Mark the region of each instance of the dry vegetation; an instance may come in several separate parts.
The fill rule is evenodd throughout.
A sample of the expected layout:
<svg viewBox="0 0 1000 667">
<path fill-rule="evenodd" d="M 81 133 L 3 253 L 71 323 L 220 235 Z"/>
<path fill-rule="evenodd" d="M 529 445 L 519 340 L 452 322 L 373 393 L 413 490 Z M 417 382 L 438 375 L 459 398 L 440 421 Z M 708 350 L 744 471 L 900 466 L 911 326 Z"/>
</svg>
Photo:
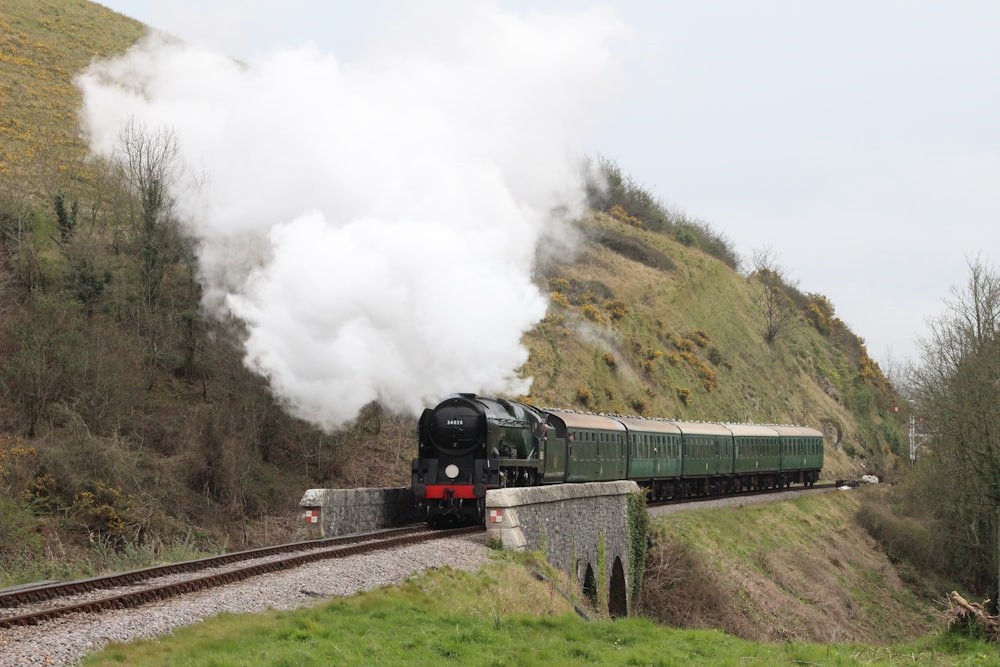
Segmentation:
<svg viewBox="0 0 1000 667">
<path fill-rule="evenodd" d="M 757 641 L 804 641 L 824 643 L 890 644 L 911 641 L 942 625 L 933 613 L 934 599 L 919 599 L 898 575 L 895 567 L 854 517 L 868 500 L 861 490 L 806 497 L 792 502 L 747 506 L 729 510 L 707 510 L 666 516 L 653 522 L 657 543 L 651 553 L 644 594 L 639 603 L 641 612 L 669 625 L 685 628 L 719 628 L 730 634 Z"/>
</svg>

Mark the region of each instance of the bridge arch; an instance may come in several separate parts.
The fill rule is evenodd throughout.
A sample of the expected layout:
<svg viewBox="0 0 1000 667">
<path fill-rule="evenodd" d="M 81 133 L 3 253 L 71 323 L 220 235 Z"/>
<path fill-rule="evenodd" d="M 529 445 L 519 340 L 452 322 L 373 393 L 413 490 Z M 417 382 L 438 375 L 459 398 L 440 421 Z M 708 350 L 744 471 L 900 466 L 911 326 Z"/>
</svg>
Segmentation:
<svg viewBox="0 0 1000 667">
<path fill-rule="evenodd" d="M 608 592 L 608 610 L 612 618 L 619 618 L 627 616 L 629 610 L 627 585 L 624 567 L 620 558 L 616 557 L 612 566 Z"/>
<path fill-rule="evenodd" d="M 630 550 L 628 511 L 630 494 L 639 492 L 635 482 L 611 482 L 570 484 L 491 490 L 487 491 L 487 540 L 513 550 L 543 550 L 547 561 L 575 579 L 586 596 L 598 607 L 605 606 L 613 617 L 628 616 L 630 604 L 629 576 Z"/>
</svg>

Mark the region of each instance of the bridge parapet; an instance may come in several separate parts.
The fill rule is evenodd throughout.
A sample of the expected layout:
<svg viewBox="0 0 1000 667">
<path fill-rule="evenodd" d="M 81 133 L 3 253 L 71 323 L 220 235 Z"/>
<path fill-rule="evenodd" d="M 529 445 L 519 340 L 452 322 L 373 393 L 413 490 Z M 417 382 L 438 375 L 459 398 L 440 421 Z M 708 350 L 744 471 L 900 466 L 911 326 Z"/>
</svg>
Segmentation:
<svg viewBox="0 0 1000 667">
<path fill-rule="evenodd" d="M 629 495 L 639 490 L 635 482 L 617 481 L 491 490 L 487 492 L 486 505 L 487 539 L 510 550 L 541 550 L 551 564 L 575 578 L 586 593 L 596 599 L 599 591 L 608 591 L 608 609 L 613 615 L 622 616 L 629 612 L 629 542 L 628 527 Z"/>
<path fill-rule="evenodd" d="M 317 537 L 329 537 L 407 525 L 416 521 L 413 495 L 409 488 L 307 489 L 300 503 L 302 517 L 308 529 Z"/>
</svg>

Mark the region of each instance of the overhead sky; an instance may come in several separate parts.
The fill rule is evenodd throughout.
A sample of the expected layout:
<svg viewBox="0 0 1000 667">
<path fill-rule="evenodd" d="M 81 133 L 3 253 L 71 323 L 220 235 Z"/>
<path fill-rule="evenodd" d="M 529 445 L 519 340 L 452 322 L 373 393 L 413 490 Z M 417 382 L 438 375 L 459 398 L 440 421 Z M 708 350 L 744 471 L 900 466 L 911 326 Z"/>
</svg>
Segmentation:
<svg viewBox="0 0 1000 667">
<path fill-rule="evenodd" d="M 978 257 L 992 266 L 1000 253 L 1000 3 L 990 0 L 844 0 L 824 3 L 796 0 L 534 1 L 499 0 L 495 5 L 513 13 L 577 12 L 590 7 L 608 7 L 629 32 L 612 46 L 620 65 L 615 84 L 607 87 L 602 115 L 580 147 L 586 154 L 607 156 L 669 206 L 731 238 L 744 258 L 766 247 L 803 292 L 823 293 L 883 367 L 920 359 L 916 339 L 927 334 L 926 321 L 943 313 L 952 288 L 964 285 L 970 261 Z M 436 13 L 450 3 L 385 0 L 102 0 L 101 4 L 191 42 L 252 63 L 310 42 L 348 67 L 374 43 L 401 33 L 395 19 L 404 7 Z M 521 101 L 529 110 L 535 99 Z"/>
</svg>

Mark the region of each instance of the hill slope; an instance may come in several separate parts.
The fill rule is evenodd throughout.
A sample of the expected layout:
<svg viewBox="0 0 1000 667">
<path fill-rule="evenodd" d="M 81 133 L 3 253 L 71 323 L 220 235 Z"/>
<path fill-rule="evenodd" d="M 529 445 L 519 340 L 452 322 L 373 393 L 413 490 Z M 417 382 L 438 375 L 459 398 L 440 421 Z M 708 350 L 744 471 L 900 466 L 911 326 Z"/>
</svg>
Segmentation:
<svg viewBox="0 0 1000 667">
<path fill-rule="evenodd" d="M 108 166 L 87 162 L 75 121 L 79 97 L 71 78 L 94 57 L 122 52 L 144 33 L 139 23 L 84 0 L 10 0 L 0 8 L 0 439 L 5 536 L 43 533 L 16 556 L 30 562 L 56 534 L 87 549 L 96 540 L 120 550 L 140 544 L 198 543 L 274 541 L 296 529 L 297 500 L 310 486 L 367 486 L 408 483 L 409 460 L 415 450 L 413 418 L 392 416 L 380 405 L 369 405 L 351 428 L 328 435 L 286 415 L 259 378 L 242 367 L 238 328 L 205 319 L 199 309 L 200 289 L 193 278 L 191 252 L 181 237 L 173 238 L 156 307 L 143 301 L 144 230 Z M 531 356 L 522 373 L 535 379 L 529 400 L 542 405 L 692 419 L 800 423 L 821 427 L 827 435 L 827 478 L 858 474 L 860 456 L 879 472 L 891 473 L 902 438 L 888 411 L 892 393 L 858 341 L 820 300 L 792 291 L 797 325 L 769 345 L 762 336 L 763 319 L 755 298 L 759 285 L 701 249 L 680 221 L 656 221 L 643 210 L 626 211 L 611 197 L 578 224 L 582 241 L 575 256 L 539 264 L 538 283 L 553 299 L 546 319 L 524 337 Z"/>
<path fill-rule="evenodd" d="M 634 240 L 642 249 L 655 251 L 671 261 L 656 269 L 598 242 L 588 241 L 574 262 L 550 268 L 547 282 L 553 297 L 548 316 L 527 338 L 531 354 L 525 373 L 534 378 L 531 400 L 541 404 L 566 405 L 597 411 L 702 420 L 808 424 L 823 430 L 827 439 L 827 477 L 856 475 L 860 468 L 851 455 L 862 455 L 871 466 L 886 473 L 894 466 L 892 448 L 899 445 L 898 430 L 888 411 L 891 395 L 880 373 L 867 380 L 864 373 L 873 366 L 858 339 L 841 326 L 827 338 L 800 313 L 794 326 L 770 345 L 763 339 L 764 319 L 753 294 L 760 287 L 715 258 L 677 241 L 672 235 L 646 231 L 606 214 L 596 213 L 583 226 L 592 239 L 609 233 Z"/>
<path fill-rule="evenodd" d="M 76 111 L 81 101 L 80 91 L 73 85 L 72 78 L 96 57 L 104 57 L 123 52 L 147 31 L 141 23 L 86 0 L 9 0 L 0 9 L 0 172 L 4 186 L 0 186 L 0 196 L 20 202 L 27 198 L 50 197 L 61 189 L 73 192 L 83 189 L 95 176 L 84 160 L 88 150 L 77 134 Z"/>
</svg>

